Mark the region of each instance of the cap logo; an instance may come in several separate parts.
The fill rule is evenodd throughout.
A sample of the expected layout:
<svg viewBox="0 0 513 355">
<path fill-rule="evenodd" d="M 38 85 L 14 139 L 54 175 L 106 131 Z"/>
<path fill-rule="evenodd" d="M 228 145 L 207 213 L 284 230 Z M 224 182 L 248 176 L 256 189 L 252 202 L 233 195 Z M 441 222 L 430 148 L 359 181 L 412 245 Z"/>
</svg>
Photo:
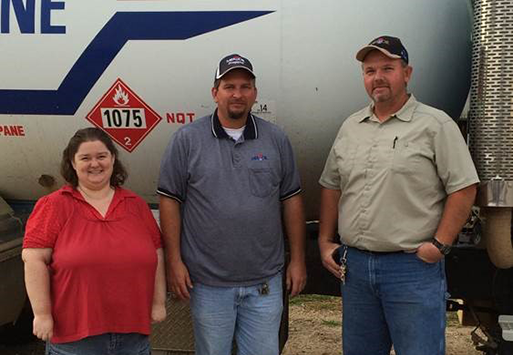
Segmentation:
<svg viewBox="0 0 513 355">
<path fill-rule="evenodd" d="M 228 65 L 232 65 L 245 64 L 244 58 L 237 56 L 234 57 L 228 58 L 226 62 Z"/>
<path fill-rule="evenodd" d="M 388 44 L 388 45 L 390 44 L 389 41 L 383 38 L 379 38 L 372 43 L 370 44 Z"/>
</svg>

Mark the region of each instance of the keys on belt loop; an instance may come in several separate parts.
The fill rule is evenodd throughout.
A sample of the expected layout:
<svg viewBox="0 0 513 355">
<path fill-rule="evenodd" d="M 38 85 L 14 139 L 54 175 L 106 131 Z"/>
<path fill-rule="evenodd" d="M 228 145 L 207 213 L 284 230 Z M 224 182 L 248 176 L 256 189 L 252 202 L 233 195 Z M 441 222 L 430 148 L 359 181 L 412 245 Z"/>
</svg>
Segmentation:
<svg viewBox="0 0 513 355">
<path fill-rule="evenodd" d="M 259 289 L 259 294 L 262 295 L 268 295 L 269 293 L 269 287 L 268 282 L 264 282 Z"/>
<path fill-rule="evenodd" d="M 348 247 L 346 246 L 344 246 L 342 256 L 340 260 L 340 279 L 342 284 L 344 285 L 346 280 L 347 266 L 347 257 Z"/>
</svg>

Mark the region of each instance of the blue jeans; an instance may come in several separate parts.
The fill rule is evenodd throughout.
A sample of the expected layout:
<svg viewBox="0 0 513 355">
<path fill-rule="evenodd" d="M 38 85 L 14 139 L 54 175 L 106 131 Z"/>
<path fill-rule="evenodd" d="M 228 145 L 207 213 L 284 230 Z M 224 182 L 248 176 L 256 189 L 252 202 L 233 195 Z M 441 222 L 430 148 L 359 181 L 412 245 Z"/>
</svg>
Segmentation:
<svg viewBox="0 0 513 355">
<path fill-rule="evenodd" d="M 278 273 L 267 282 L 268 294 L 261 294 L 263 284 L 243 287 L 213 287 L 198 283 L 195 283 L 191 293 L 191 309 L 195 340 L 195 355 L 231 355 L 232 344 L 234 337 L 237 345 L 238 355 L 279 355 L 279 329 L 283 307 L 282 274 Z"/>
<path fill-rule="evenodd" d="M 446 280 L 443 260 L 433 264 L 426 263 L 418 258 L 415 253 L 405 253 L 375 254 L 348 247 L 346 283 L 341 286 L 343 307 L 343 355 L 389 355 L 393 343 L 396 355 L 445 355 Z"/>
<path fill-rule="evenodd" d="M 106 333 L 100 335 L 87 337 L 77 341 L 66 343 L 60 343 L 56 344 L 49 342 L 46 343 L 46 348 L 45 355 L 151 355 L 151 350 L 148 336 L 143 334 L 135 333 Z"/>
</svg>

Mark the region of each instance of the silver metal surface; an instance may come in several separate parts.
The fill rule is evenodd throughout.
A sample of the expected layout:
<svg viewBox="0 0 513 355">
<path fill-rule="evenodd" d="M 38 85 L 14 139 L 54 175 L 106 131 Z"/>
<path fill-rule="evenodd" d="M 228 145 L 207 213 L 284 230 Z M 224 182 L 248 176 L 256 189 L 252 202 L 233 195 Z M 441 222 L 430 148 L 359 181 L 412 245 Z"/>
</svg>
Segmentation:
<svg viewBox="0 0 513 355">
<path fill-rule="evenodd" d="M 475 0 L 474 7 L 473 42 L 471 96 L 469 118 L 469 137 L 470 149 L 482 183 L 477 203 L 487 206 L 513 206 L 512 186 L 513 178 L 513 119 L 512 115 L 513 81 L 513 17 L 513 2 L 509 0 Z"/>
<path fill-rule="evenodd" d="M 507 181 L 500 179 L 493 179 L 491 180 L 482 182 L 479 187 L 479 193 L 477 197 L 476 204 L 483 207 L 513 207 L 513 181 Z"/>
<path fill-rule="evenodd" d="M 176 355 L 180 354 L 194 353 L 194 338 L 192 328 L 192 322 L 190 312 L 189 303 L 177 300 L 169 296 L 166 301 L 167 316 L 164 322 L 154 325 L 151 334 L 151 343 L 153 351 L 161 351 L 168 355 Z"/>
</svg>

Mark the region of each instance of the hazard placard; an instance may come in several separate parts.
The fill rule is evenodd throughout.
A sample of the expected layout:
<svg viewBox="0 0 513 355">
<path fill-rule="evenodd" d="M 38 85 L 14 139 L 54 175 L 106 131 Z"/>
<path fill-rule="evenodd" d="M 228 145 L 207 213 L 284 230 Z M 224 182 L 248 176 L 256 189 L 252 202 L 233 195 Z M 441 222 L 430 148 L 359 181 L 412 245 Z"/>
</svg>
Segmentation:
<svg viewBox="0 0 513 355">
<path fill-rule="evenodd" d="M 89 113 L 86 117 L 89 121 L 106 132 L 116 142 L 129 152 L 132 152 L 158 123 L 162 120 L 161 116 L 152 109 L 132 90 L 119 78 Z"/>
</svg>

